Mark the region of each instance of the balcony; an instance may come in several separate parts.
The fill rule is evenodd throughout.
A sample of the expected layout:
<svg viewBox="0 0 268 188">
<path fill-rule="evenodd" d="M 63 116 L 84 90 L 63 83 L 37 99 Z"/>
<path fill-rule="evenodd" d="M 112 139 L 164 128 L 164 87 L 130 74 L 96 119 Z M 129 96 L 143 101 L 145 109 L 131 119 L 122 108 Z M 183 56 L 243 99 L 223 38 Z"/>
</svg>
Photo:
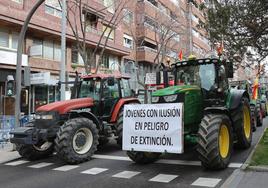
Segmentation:
<svg viewBox="0 0 268 188">
<path fill-rule="evenodd" d="M 140 47 L 138 47 L 137 50 L 137 60 L 140 61 L 144 61 L 148 62 L 153 63 L 154 60 L 157 54 L 157 50 L 144 46 Z"/>
</svg>

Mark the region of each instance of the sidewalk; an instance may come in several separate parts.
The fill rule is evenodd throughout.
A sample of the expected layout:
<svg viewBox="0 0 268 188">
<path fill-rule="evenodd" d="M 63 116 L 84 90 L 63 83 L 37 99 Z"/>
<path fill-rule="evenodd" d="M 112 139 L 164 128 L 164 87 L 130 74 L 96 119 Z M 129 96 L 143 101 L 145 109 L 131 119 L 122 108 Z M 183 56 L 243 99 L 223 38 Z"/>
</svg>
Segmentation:
<svg viewBox="0 0 268 188">
<path fill-rule="evenodd" d="M 268 170 L 267 172 L 255 171 L 250 170 L 246 170 L 236 169 L 231 176 L 221 187 L 222 188 L 252 188 L 256 187 L 257 188 L 267 188 L 268 186 Z"/>
<path fill-rule="evenodd" d="M 0 145 L 1 146 L 0 149 L 0 164 L 3 163 L 7 162 L 8 161 L 14 160 L 20 158 L 20 156 L 17 151 L 13 151 L 13 145 L 9 143 L 2 145 Z"/>
</svg>

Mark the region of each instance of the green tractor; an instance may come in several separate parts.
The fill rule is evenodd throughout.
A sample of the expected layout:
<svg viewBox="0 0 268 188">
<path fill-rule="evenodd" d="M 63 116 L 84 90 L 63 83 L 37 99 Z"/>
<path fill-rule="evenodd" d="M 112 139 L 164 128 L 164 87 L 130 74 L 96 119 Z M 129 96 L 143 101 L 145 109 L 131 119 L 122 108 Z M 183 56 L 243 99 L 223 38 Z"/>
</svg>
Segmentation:
<svg viewBox="0 0 268 188">
<path fill-rule="evenodd" d="M 228 78 L 233 78 L 233 67 L 232 63 L 225 60 L 215 59 L 199 59 L 193 58 L 186 61 L 178 62 L 171 65 L 171 71 L 173 72 L 175 80 L 174 86 L 170 86 L 156 91 L 152 94 L 152 103 L 184 103 L 183 127 L 184 131 L 184 146 L 188 143 L 197 145 L 197 151 L 202 164 L 205 168 L 214 169 L 223 169 L 227 167 L 234 147 L 244 149 L 249 148 L 252 141 L 252 126 L 250 108 L 250 96 L 246 90 L 233 89 L 229 87 Z M 127 151 L 127 154 L 134 162 L 142 164 L 153 162 L 158 159 L 161 153 L 134 151 Z M 157 76 L 157 81 L 159 80 L 159 76 Z"/>
</svg>

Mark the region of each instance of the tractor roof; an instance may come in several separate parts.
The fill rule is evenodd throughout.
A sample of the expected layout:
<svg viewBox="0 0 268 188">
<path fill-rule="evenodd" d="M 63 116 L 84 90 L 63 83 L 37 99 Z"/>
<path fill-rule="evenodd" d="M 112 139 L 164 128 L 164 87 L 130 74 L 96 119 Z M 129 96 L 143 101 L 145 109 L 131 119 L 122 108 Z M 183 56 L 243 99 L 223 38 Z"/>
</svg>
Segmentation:
<svg viewBox="0 0 268 188">
<path fill-rule="evenodd" d="M 219 63 L 223 62 L 219 59 L 215 58 L 209 59 L 211 58 L 208 58 L 204 59 L 192 59 L 184 61 L 180 61 L 175 63 L 170 66 L 174 67 L 178 67 L 191 66 L 195 66 L 205 64 L 212 64 Z"/>
<path fill-rule="evenodd" d="M 93 74 L 81 76 L 81 78 L 85 78 L 83 79 L 88 78 L 88 79 L 93 78 L 98 78 L 102 79 L 110 77 L 119 78 L 119 79 L 122 78 L 127 79 L 131 78 L 129 76 L 118 73 L 110 74 L 100 73 L 96 73 L 98 74 Z"/>
</svg>

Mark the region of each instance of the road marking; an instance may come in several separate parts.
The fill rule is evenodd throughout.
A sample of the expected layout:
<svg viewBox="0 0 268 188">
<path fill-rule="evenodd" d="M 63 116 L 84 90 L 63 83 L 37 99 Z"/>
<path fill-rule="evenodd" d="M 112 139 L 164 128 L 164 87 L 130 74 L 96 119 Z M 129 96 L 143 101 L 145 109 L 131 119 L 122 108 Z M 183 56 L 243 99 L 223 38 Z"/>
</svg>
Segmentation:
<svg viewBox="0 0 268 188">
<path fill-rule="evenodd" d="M 168 183 L 178 177 L 178 175 L 161 174 L 158 174 L 158 175 L 149 180 L 149 181 L 158 182 Z"/>
<path fill-rule="evenodd" d="M 33 165 L 27 167 L 34 168 L 41 168 L 52 165 L 54 163 L 41 162 L 43 163 L 40 163 Z"/>
<path fill-rule="evenodd" d="M 154 163 L 163 164 L 181 165 L 192 166 L 201 166 L 201 162 L 199 161 L 191 161 L 185 160 L 167 159 L 160 159 Z M 122 161 L 133 161 L 128 157 L 122 156 L 104 155 L 99 154 L 97 155 L 93 155 L 92 158 L 99 159 L 117 160 Z M 231 168 L 239 168 L 244 164 L 242 163 L 230 163 L 228 167 Z"/>
<path fill-rule="evenodd" d="M 119 156 L 105 155 L 93 155 L 92 158 L 101 159 L 106 159 L 115 160 L 128 161 L 132 161 L 129 157 Z"/>
<path fill-rule="evenodd" d="M 230 168 L 239 168 L 244 164 L 242 163 L 231 163 L 227 166 Z"/>
<path fill-rule="evenodd" d="M 109 169 L 103 168 L 93 168 L 86 170 L 80 173 L 87 174 L 95 175 L 101 173 L 108 170 Z"/>
<path fill-rule="evenodd" d="M 76 165 L 65 165 L 54 169 L 52 170 L 61 171 L 67 171 L 80 167 Z"/>
<path fill-rule="evenodd" d="M 119 173 L 118 173 L 112 176 L 113 177 L 122 178 L 129 179 L 141 173 L 142 172 L 132 171 L 124 171 Z"/>
<path fill-rule="evenodd" d="M 10 166 L 15 166 L 19 165 L 30 162 L 26 160 L 19 160 L 17 161 L 12 162 L 4 164 Z"/>
<path fill-rule="evenodd" d="M 211 187 L 215 187 L 221 180 L 222 179 L 212 178 L 200 178 L 202 177 L 199 178 L 190 185 L 196 186 Z"/>
</svg>

